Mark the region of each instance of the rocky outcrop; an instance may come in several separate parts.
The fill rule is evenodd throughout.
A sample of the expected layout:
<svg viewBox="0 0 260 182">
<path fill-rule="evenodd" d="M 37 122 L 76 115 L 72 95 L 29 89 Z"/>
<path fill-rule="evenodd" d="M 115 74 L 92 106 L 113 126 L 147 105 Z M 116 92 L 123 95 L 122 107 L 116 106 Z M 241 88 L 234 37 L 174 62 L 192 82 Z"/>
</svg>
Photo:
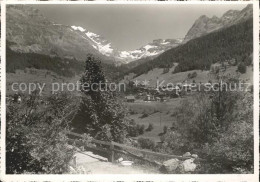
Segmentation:
<svg viewBox="0 0 260 182">
<path fill-rule="evenodd" d="M 162 168 L 161 166 L 161 171 L 164 173 L 174 173 L 178 167 L 180 162 L 178 159 L 172 159 L 168 160 L 164 162 L 163 163 Z"/>
<path fill-rule="evenodd" d="M 189 159 L 188 159 L 181 163 L 179 167 L 181 172 L 185 173 L 190 172 L 194 172 L 197 166 L 194 162 L 195 159 L 193 158 Z"/>
<path fill-rule="evenodd" d="M 160 171 L 163 173 L 170 174 L 187 173 L 191 173 L 195 171 L 197 167 L 197 165 L 195 162 L 196 158 L 198 158 L 198 155 L 196 154 L 191 154 L 190 152 L 186 152 L 183 156 L 184 158 L 188 158 L 189 159 L 187 159 L 183 161 L 176 159 L 171 159 L 163 162 L 162 167 L 161 165 Z M 191 157 L 189 158 L 187 157 Z"/>
<path fill-rule="evenodd" d="M 252 5 L 249 5 L 240 11 L 236 10 L 230 10 L 223 14 L 223 16 L 219 18 L 215 16 L 211 18 L 208 17 L 204 15 L 198 18 L 190 29 L 186 35 L 184 39 L 184 43 L 190 40 L 207 34 L 214 31 L 218 30 L 222 28 L 227 27 L 232 25 L 246 20 L 253 17 L 253 9 Z"/>
</svg>

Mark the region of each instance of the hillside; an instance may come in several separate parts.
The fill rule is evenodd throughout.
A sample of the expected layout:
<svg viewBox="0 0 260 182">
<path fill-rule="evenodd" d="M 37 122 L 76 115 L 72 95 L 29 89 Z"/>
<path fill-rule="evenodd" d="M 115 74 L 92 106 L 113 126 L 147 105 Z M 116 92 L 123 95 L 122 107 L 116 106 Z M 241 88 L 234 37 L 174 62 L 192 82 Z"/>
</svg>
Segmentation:
<svg viewBox="0 0 260 182">
<path fill-rule="evenodd" d="M 247 65 L 251 64 L 249 57 L 253 51 L 253 23 L 252 19 L 247 20 L 247 21 L 237 24 L 231 26 L 198 38 L 191 40 L 185 44 L 169 50 L 163 53 L 156 58 L 149 62 L 149 64 L 144 63 L 128 71 L 128 73 L 134 73 L 138 76 L 143 74 L 155 68 L 171 68 L 174 62 L 179 64 L 175 69 L 175 73 L 198 69 L 201 70 L 209 70 L 212 63 L 223 62 L 234 58 L 236 61 L 236 65 L 242 62 Z"/>
<path fill-rule="evenodd" d="M 102 59 L 102 61 L 110 64 L 114 64 L 114 60 L 102 54 L 91 45 L 91 40 L 86 37 L 82 37 L 82 33 L 75 31 L 70 27 L 65 25 L 59 24 L 52 22 L 42 15 L 40 14 L 39 10 L 33 8 L 29 6 L 19 5 L 7 5 L 6 24 L 6 33 L 7 31 L 6 37 L 7 41 L 14 43 L 10 47 L 10 49 L 16 52 L 23 53 L 35 53 L 44 55 L 57 56 L 63 58 L 76 59 L 80 61 L 84 61 L 88 53 L 90 53 Z"/>
<path fill-rule="evenodd" d="M 230 10 L 225 13 L 224 13 L 222 17 L 213 16 L 212 18 L 206 17 L 208 16 L 203 15 L 196 20 L 193 25 L 187 33 L 184 39 L 184 43 L 190 40 L 220 29 L 224 27 L 228 27 L 229 26 L 246 20 L 252 17 L 253 15 L 253 10 L 252 5 L 249 5 L 240 11 L 238 10 Z"/>
<path fill-rule="evenodd" d="M 79 79 L 79 75 L 83 74 L 85 65 L 85 63 L 81 61 L 74 59 L 62 58 L 55 56 L 50 56 L 42 54 L 34 53 L 19 53 L 12 51 L 9 47 L 10 43 L 7 43 L 6 58 L 7 58 L 6 71 L 8 75 L 7 78 L 7 82 L 23 82 L 21 81 L 28 82 L 26 81 L 37 82 L 50 83 L 56 80 L 57 81 L 61 82 L 65 80 L 67 81 L 72 80 Z M 113 80 L 124 70 L 121 68 L 119 68 L 112 65 L 111 64 L 101 63 L 104 72 L 108 80 Z"/>
<path fill-rule="evenodd" d="M 16 52 L 23 53 L 34 53 L 46 55 L 56 56 L 64 58 L 76 59 L 80 61 L 85 60 L 87 54 L 90 53 L 99 58 L 105 63 L 119 65 L 128 63 L 143 58 L 156 56 L 169 49 L 177 46 L 181 44 L 183 39 L 160 39 L 154 40 L 147 44 L 134 50 L 128 51 L 121 51 L 101 35 L 91 32 L 84 28 L 79 26 L 70 26 L 51 21 L 41 14 L 40 11 L 29 6 L 19 5 L 8 5 L 6 18 L 7 22 L 7 41 L 12 42 L 10 49 Z"/>
</svg>

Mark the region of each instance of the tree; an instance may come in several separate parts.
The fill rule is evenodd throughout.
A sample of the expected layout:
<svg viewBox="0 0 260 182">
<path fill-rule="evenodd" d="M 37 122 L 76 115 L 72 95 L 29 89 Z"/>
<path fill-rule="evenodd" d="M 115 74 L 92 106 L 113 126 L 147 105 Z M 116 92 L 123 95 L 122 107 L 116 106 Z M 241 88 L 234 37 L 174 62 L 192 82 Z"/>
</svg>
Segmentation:
<svg viewBox="0 0 260 182">
<path fill-rule="evenodd" d="M 238 90 L 233 91 L 224 88 L 223 90 L 198 93 L 196 96 L 188 100 L 184 100 L 176 110 L 175 116 L 177 121 L 174 132 L 168 132 L 160 138 L 163 142 L 163 143 L 161 148 L 168 152 L 174 151 L 178 154 L 182 154 L 187 151 L 194 151 L 208 160 L 202 165 L 203 172 L 216 173 L 232 173 L 236 172 L 241 173 L 251 173 L 253 170 L 253 118 L 253 97 L 252 93 L 248 92 L 245 93 Z M 238 84 L 238 80 L 234 78 L 226 79 L 226 84 L 231 85 Z"/>
<path fill-rule="evenodd" d="M 116 95 L 117 93 L 110 91 L 106 84 L 105 77 L 101 67 L 100 61 L 95 59 L 92 55 L 89 55 L 86 61 L 85 72 L 81 79 L 81 86 L 82 94 L 80 107 L 79 111 L 72 124 L 75 132 L 82 133 L 87 133 L 96 138 L 101 140 L 123 142 L 126 135 L 126 127 L 127 121 L 123 118 L 127 115 L 123 106 L 117 102 Z"/>
</svg>

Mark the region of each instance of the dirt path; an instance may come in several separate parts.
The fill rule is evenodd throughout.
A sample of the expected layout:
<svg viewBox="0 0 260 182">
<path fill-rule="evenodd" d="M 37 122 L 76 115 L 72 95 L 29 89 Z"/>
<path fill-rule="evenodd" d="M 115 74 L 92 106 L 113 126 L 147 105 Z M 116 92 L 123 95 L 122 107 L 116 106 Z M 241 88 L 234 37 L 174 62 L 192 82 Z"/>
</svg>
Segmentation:
<svg viewBox="0 0 260 182">
<path fill-rule="evenodd" d="M 122 165 L 118 163 L 114 164 L 109 162 L 107 162 L 107 158 L 102 157 L 94 154 L 91 152 L 79 152 L 75 154 L 77 163 L 77 167 L 83 167 L 88 174 L 146 174 L 150 172 L 146 170 L 134 165 L 134 164 L 131 166 L 122 166 Z"/>
</svg>

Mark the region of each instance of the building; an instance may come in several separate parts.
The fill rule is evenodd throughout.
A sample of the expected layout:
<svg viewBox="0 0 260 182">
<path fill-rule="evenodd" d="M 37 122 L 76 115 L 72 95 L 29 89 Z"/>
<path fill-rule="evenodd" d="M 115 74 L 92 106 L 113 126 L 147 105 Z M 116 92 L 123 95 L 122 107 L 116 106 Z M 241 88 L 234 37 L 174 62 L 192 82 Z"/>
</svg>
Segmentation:
<svg viewBox="0 0 260 182">
<path fill-rule="evenodd" d="M 133 96 L 126 96 L 126 101 L 129 102 L 135 102 L 135 97 Z"/>
</svg>

